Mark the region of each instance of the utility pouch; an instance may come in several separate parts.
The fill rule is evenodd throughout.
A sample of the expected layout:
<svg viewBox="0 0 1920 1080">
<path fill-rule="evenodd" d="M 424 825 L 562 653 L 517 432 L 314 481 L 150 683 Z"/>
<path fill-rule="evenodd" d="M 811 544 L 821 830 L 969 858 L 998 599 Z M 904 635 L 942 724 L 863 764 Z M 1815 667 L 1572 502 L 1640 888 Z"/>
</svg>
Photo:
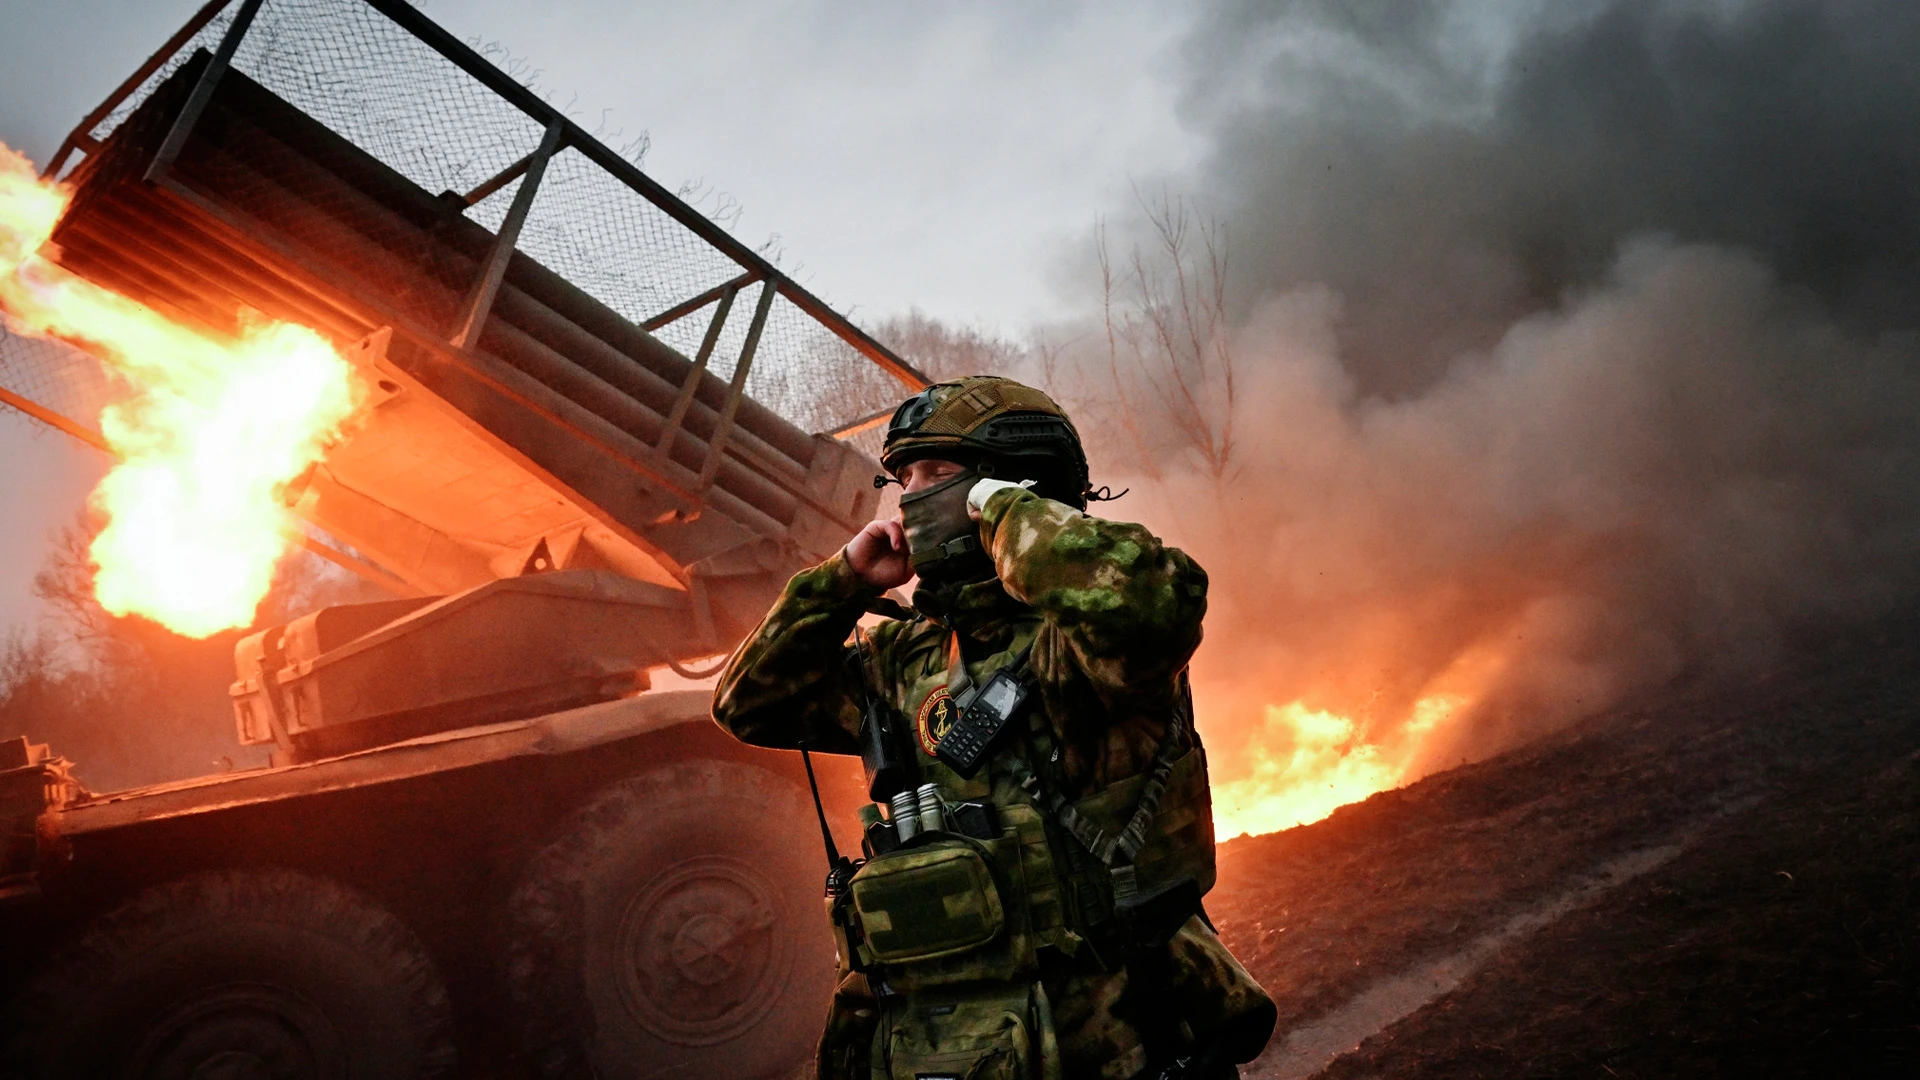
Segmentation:
<svg viewBox="0 0 1920 1080">
<path fill-rule="evenodd" d="M 892 1009 L 876 1035 L 874 1075 L 889 1080 L 1056 1080 L 1060 1076 L 1058 1050 L 1043 992 L 1034 984 L 1016 983 L 960 993 L 914 995 Z"/>
<path fill-rule="evenodd" d="M 852 900 L 865 940 L 863 952 L 870 962 L 891 965 L 931 960 L 973 950 L 992 941 L 1005 927 L 1005 913 L 991 871 L 978 850 L 964 842 L 939 841 L 902 850 L 869 861 L 852 880 Z"/>
<path fill-rule="evenodd" d="M 1007 828 L 999 839 L 983 842 L 945 833 L 924 834 L 906 847 L 868 861 L 851 881 L 850 897 L 862 965 L 880 968 L 889 987 L 902 993 L 969 982 L 1026 979 L 1038 970 L 1025 896 L 1024 851 L 1015 829 Z"/>
</svg>

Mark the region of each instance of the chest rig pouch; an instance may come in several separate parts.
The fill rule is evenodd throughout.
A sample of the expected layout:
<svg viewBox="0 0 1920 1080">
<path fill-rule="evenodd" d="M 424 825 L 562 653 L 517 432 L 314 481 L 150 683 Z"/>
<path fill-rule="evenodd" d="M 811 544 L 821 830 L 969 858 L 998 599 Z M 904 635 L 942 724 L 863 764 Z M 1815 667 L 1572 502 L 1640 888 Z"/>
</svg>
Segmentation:
<svg viewBox="0 0 1920 1080">
<path fill-rule="evenodd" d="M 899 1080 L 1063 1080 L 1059 1050 L 1045 988 L 1037 981 L 1031 983 L 995 984 L 966 988 L 938 995 L 892 999 L 874 1037 L 872 1077 Z"/>
<path fill-rule="evenodd" d="M 1024 857 L 1017 826 L 1010 826 L 998 838 L 985 841 L 943 832 L 925 832 L 896 851 L 868 860 L 850 881 L 850 911 L 860 939 L 854 948 L 862 966 L 881 975 L 890 988 L 905 993 L 932 987 L 979 981 L 1024 980 L 1038 972 L 1026 895 Z"/>
<path fill-rule="evenodd" d="M 976 1080 L 1061 1080 L 1059 1049 L 1036 955 L 1032 912 L 1036 897 L 1058 896 L 1042 820 L 1031 806 L 1002 807 L 1000 837 L 986 841 L 937 831 L 921 834 L 898 849 L 868 860 L 851 879 L 847 907 L 861 965 L 885 987 L 869 1050 L 873 1080 L 928 1080 L 935 1077 Z"/>
<path fill-rule="evenodd" d="M 899 851 L 870 861 L 852 880 L 853 905 L 864 933 L 865 960 L 884 965 L 909 964 L 935 960 L 973 951 L 997 939 L 1005 928 L 1005 908 L 985 857 L 969 843 L 949 839 Z"/>
</svg>

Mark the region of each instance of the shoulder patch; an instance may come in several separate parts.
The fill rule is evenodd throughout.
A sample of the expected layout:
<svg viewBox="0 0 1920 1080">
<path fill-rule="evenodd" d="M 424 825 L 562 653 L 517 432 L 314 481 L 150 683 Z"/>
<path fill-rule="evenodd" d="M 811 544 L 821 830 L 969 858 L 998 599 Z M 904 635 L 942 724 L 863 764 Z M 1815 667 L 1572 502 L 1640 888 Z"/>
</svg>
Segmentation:
<svg viewBox="0 0 1920 1080">
<path fill-rule="evenodd" d="M 957 708 L 946 687 L 941 685 L 930 693 L 918 710 L 915 726 L 916 735 L 921 749 L 929 757 L 934 757 L 939 740 L 951 729 L 957 717 Z"/>
</svg>

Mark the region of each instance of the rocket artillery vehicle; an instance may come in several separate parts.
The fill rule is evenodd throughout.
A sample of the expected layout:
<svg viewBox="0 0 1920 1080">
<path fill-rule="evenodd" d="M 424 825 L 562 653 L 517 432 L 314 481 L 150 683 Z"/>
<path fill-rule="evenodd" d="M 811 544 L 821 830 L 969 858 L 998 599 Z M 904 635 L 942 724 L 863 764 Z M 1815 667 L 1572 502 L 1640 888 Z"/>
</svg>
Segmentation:
<svg viewBox="0 0 1920 1080">
<path fill-rule="evenodd" d="M 315 532 L 310 548 L 388 588 L 393 600 L 323 609 L 242 640 L 232 693 L 239 741 L 273 747 L 272 765 L 133 790 L 91 794 L 45 746 L 0 743 L 0 999 L 0 1074 L 39 1077 L 769 1076 L 806 1060 L 832 987 L 832 946 L 819 916 L 820 854 L 793 838 L 814 813 L 797 766 L 729 740 L 710 722 L 706 691 L 649 691 L 649 669 L 691 674 L 750 630 L 790 573 L 827 555 L 876 511 L 875 462 L 851 442 L 922 376 L 527 87 L 399 0 L 216 0 L 78 127 L 48 168 L 75 192 L 49 252 L 67 268 L 187 323 L 222 330 L 249 310 L 311 326 L 338 343 L 373 390 L 364 417 L 286 497 Z M 9 390 L 8 400 L 85 437 L 77 418 Z"/>
</svg>

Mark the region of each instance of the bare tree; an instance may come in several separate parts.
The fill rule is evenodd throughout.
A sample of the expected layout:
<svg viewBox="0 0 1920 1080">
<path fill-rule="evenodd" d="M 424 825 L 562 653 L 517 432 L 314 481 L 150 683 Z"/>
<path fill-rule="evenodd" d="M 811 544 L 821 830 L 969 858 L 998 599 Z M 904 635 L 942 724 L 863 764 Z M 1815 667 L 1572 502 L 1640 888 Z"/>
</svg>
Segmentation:
<svg viewBox="0 0 1920 1080">
<path fill-rule="evenodd" d="M 1163 193 L 1151 201 L 1135 191 L 1151 229 L 1152 247 L 1133 246 L 1117 274 L 1104 222 L 1096 230 L 1103 289 L 1103 307 L 1108 343 L 1108 372 L 1122 424 L 1135 444 L 1144 471 L 1158 479 L 1160 450 L 1169 435 L 1179 447 L 1195 455 L 1216 483 L 1230 477 L 1234 466 L 1237 370 L 1226 304 L 1228 257 L 1224 225 L 1198 214 L 1187 200 Z"/>
<path fill-rule="evenodd" d="M 57 620 L 75 644 L 91 652 L 106 647 L 115 639 L 113 618 L 96 601 L 93 594 L 93 573 L 89 553 L 91 543 L 100 530 L 101 522 L 83 509 L 71 524 L 60 528 L 52 535 L 50 548 L 41 567 L 33 577 L 32 590 L 35 596 L 49 605 Z"/>
<path fill-rule="evenodd" d="M 951 325 L 917 310 L 882 321 L 872 328 L 872 334 L 936 381 L 946 380 L 979 374 L 1004 374 L 1014 369 L 1027 353 L 1020 345 L 976 328 Z"/>
</svg>

